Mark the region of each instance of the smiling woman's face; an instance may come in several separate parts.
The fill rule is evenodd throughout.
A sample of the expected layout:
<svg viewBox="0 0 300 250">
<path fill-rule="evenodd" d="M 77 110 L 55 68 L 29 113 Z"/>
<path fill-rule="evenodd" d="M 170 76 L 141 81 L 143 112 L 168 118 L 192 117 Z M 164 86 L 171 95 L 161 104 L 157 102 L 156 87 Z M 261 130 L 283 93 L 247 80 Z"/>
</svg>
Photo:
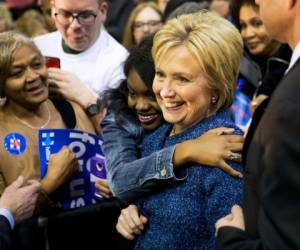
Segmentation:
<svg viewBox="0 0 300 250">
<path fill-rule="evenodd" d="M 171 48 L 165 52 L 157 62 L 155 60 L 156 69 L 156 73 L 153 84 L 153 89 L 157 99 L 157 101 L 162 110 L 164 118 L 167 122 L 174 124 L 174 130 L 179 133 L 196 124 L 203 119 L 211 115 L 215 112 L 212 102 L 212 92 L 209 88 L 208 81 L 201 72 L 199 64 L 197 60 L 191 53 L 185 45 L 181 45 L 176 47 Z"/>
<path fill-rule="evenodd" d="M 135 111 L 140 122 L 144 129 L 149 130 L 153 130 L 157 128 L 161 124 L 163 120 L 162 114 L 159 106 L 156 101 L 155 97 L 152 91 L 146 85 L 142 80 L 136 71 L 133 69 L 129 72 L 127 81 L 128 83 L 128 88 L 129 92 L 128 97 L 128 106 Z"/>
<path fill-rule="evenodd" d="M 24 44 L 14 52 L 12 59 L 12 64 L 10 72 L 8 77 L 5 82 L 3 90 L 5 95 L 10 102 L 13 102 L 19 105 L 31 107 L 35 105 L 38 105 L 44 101 L 48 98 L 47 71 L 45 66 L 44 61 L 41 55 L 36 48 L 30 45 Z"/>
<path fill-rule="evenodd" d="M 243 39 L 251 54 L 259 56 L 269 56 L 273 54 L 277 50 L 279 43 L 270 37 L 259 15 L 259 9 L 249 5 L 243 5 L 240 10 L 239 17 L 240 24 L 241 28 L 241 34 Z"/>
</svg>

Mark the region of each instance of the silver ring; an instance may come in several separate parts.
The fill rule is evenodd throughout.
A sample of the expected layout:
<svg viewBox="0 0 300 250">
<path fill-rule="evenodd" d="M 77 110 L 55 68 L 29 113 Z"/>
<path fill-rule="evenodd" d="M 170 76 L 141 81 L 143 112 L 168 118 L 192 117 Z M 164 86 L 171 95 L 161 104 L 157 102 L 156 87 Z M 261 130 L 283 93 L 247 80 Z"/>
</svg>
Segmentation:
<svg viewBox="0 0 300 250">
<path fill-rule="evenodd" d="M 232 161 L 238 159 L 239 158 L 239 154 L 238 153 L 234 153 L 230 152 L 228 155 L 228 160 Z"/>
</svg>

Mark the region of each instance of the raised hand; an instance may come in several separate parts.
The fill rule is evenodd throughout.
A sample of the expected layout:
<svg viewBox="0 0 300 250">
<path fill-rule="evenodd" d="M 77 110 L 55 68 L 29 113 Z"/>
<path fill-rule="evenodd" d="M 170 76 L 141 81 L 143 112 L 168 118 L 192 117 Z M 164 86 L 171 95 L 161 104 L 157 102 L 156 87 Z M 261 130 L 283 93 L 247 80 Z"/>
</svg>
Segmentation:
<svg viewBox="0 0 300 250">
<path fill-rule="evenodd" d="M 76 76 L 73 73 L 56 68 L 48 68 L 48 75 L 49 87 L 50 93 L 60 94 L 65 98 L 69 100 L 73 101 L 79 104 L 83 108 L 87 107 L 91 103 L 95 103 L 98 95 L 93 91 L 84 83 Z"/>
</svg>

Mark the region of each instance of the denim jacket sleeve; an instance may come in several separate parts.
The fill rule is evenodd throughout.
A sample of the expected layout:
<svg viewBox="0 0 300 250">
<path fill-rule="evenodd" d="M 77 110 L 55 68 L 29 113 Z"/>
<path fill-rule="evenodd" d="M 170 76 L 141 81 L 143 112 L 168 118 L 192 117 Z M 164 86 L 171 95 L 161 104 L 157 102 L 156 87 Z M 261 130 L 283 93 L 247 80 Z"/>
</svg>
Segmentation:
<svg viewBox="0 0 300 250">
<path fill-rule="evenodd" d="M 175 146 L 165 148 L 146 157 L 138 159 L 138 150 L 139 142 L 141 141 L 142 131 L 140 126 L 132 122 L 128 121 L 121 125 L 116 122 L 115 116 L 113 113 L 109 113 L 102 123 L 103 137 L 104 141 L 102 145 L 107 164 L 108 179 L 109 185 L 114 195 L 115 196 L 125 202 L 129 202 L 144 195 L 165 184 L 176 181 L 180 181 L 186 178 L 186 176 L 177 178 L 174 174 L 172 160 L 175 148 Z"/>
</svg>

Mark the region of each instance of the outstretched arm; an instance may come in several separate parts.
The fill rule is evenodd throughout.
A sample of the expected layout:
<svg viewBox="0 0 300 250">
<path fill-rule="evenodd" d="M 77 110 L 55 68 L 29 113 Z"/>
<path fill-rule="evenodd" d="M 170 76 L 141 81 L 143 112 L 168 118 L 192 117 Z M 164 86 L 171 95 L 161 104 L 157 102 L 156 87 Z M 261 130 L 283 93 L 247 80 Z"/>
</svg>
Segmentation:
<svg viewBox="0 0 300 250">
<path fill-rule="evenodd" d="M 138 135 L 132 132 L 133 128 L 126 128 L 116 123 L 113 114 L 109 114 L 103 122 L 103 135 L 104 141 L 103 148 L 107 161 L 107 165 L 109 185 L 115 196 L 126 202 L 130 201 L 149 193 L 167 183 L 184 180 L 186 175 L 180 176 L 176 176 L 173 169 L 179 167 L 188 162 L 195 162 L 211 166 L 216 166 L 236 176 L 240 176 L 240 174 L 234 170 L 225 162 L 232 152 L 237 152 L 242 149 L 243 139 L 241 136 L 233 135 L 225 135 L 221 131 L 232 131 L 232 129 L 221 128 L 212 130 L 208 132 L 198 139 L 185 142 L 171 147 L 165 148 L 146 157 L 138 159 L 137 139 Z"/>
<path fill-rule="evenodd" d="M 40 189 L 40 183 L 35 180 L 29 180 L 28 183 L 24 183 L 24 178 L 20 175 L 14 182 L 5 189 L 0 199 L 0 207 L 8 210 L 12 214 L 14 222 L 18 223 L 32 216 Z"/>
<path fill-rule="evenodd" d="M 231 175 L 235 177 L 242 177 L 242 174 L 230 166 L 226 161 L 230 160 L 241 161 L 241 155 L 237 152 L 240 152 L 242 148 L 244 140 L 242 136 L 236 135 L 231 135 L 234 131 L 234 129 L 222 127 L 218 128 L 212 129 L 196 139 L 186 141 L 177 145 L 174 154 L 173 161 L 174 167 L 179 167 L 184 164 L 191 162 L 200 164 L 219 168 Z"/>
</svg>

